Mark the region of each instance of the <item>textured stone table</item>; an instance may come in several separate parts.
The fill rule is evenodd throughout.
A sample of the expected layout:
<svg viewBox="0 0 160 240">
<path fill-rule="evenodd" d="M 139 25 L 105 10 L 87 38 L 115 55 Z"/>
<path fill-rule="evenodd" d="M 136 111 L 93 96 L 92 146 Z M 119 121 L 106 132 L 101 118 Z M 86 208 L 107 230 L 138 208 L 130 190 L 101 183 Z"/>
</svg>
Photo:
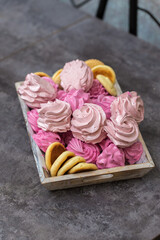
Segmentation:
<svg viewBox="0 0 160 240">
<path fill-rule="evenodd" d="M 0 112 L 0 205 L 0 240 L 36 240 L 57 239 L 63 240 L 88 239 L 149 240 L 160 233 L 160 68 L 159 64 L 160 50 L 108 25 L 85 14 L 53 0 L 17 1 L 6 1 L 0 0 L 0 101 L 1 105 Z M 38 71 L 43 71 L 49 74 L 62 67 L 64 63 L 77 58 L 83 59 L 94 58 L 100 59 L 115 69 L 118 79 L 123 90 L 136 90 L 142 97 L 145 104 L 145 120 L 141 125 L 142 134 L 156 165 L 155 169 L 141 179 L 137 179 L 65 190 L 50 192 L 40 185 L 38 175 L 17 96 L 14 86 L 14 82 L 23 80 L 27 73 Z"/>
</svg>

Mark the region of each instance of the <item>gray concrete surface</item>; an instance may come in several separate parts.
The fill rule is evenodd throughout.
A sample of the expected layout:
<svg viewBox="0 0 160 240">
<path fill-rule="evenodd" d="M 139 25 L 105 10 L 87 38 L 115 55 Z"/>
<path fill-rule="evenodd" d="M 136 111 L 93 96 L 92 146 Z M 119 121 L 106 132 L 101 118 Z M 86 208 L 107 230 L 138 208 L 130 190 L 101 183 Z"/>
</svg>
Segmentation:
<svg viewBox="0 0 160 240">
<path fill-rule="evenodd" d="M 121 30 L 128 32 L 128 24 L 129 4 L 129 0 L 109 0 L 108 3 L 106 11 L 104 17 L 104 21 L 109 24 Z M 149 15 L 141 11 L 138 11 L 138 38 L 142 39 L 160 48 L 160 29 L 158 25 L 153 21 Z M 159 21 L 160 23 L 160 1 L 158 0 L 138 0 L 138 6 L 145 9 L 150 11 Z M 92 0 L 88 2 L 88 3 L 81 7 L 81 10 L 93 16 L 97 15 L 96 14 L 97 8 L 98 8 L 99 0 Z M 61 0 L 61 1 L 71 5 L 71 4 L 70 0 Z M 75 0 L 76 3 L 84 1 L 82 0 Z"/>
<path fill-rule="evenodd" d="M 87 17 L 80 20 L 81 16 L 86 17 L 82 13 L 69 8 L 55 0 L 45 0 L 46 8 L 51 9 L 56 13 L 53 17 L 53 29 L 48 15 L 45 25 L 47 36 L 44 38 L 40 36 L 38 41 L 33 38 L 34 45 L 26 40 L 25 29 L 27 25 L 26 21 L 30 21 L 27 36 L 33 36 L 32 26 L 36 26 L 34 35 L 38 36 L 40 28 L 43 24 L 38 17 L 26 19 L 24 10 L 24 22 L 17 12 L 12 1 L 0 1 L 2 7 L 0 11 L 1 17 L 4 9 L 12 10 L 14 18 L 14 25 L 7 14 L 3 15 L 3 20 L 0 16 L 0 25 L 1 33 L 5 32 L 5 25 L 8 25 L 6 38 L 0 44 L 3 55 L 0 62 L 0 151 L 1 155 L 0 160 L 0 240 L 75 240 L 89 239 L 138 240 L 150 240 L 160 233 L 160 159 L 159 154 L 160 130 L 159 126 L 160 114 L 159 108 L 160 102 L 160 69 L 159 64 L 160 52 L 157 48 L 91 17 Z M 24 121 L 14 86 L 14 82 L 23 80 L 27 73 L 38 71 L 43 71 L 50 74 L 62 67 L 64 63 L 77 58 L 83 59 L 98 58 L 114 68 L 123 90 L 135 90 L 142 96 L 145 106 L 145 120 L 141 125 L 141 132 L 157 167 L 143 178 L 111 183 L 51 192 L 47 190 L 40 184 L 36 167 L 29 143 Z M 31 1 L 39 13 L 43 0 L 38 1 Z M 24 9 L 28 9 L 28 12 L 32 12 L 32 7 L 29 8 L 28 1 L 21 1 Z M 16 29 L 21 35 L 15 48 L 14 42 Z M 59 31 L 54 32 L 58 22 L 62 22 Z M 64 11 L 67 7 L 67 17 Z M 80 19 L 75 24 L 75 18 Z M 67 19 L 70 19 L 68 24 Z"/>
</svg>

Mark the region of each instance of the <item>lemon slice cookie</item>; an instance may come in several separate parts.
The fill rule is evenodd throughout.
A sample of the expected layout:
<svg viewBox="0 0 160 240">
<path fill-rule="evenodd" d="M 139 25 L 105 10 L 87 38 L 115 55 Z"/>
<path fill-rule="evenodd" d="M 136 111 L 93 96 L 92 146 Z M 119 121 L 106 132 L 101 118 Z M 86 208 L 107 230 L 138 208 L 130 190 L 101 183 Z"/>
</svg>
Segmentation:
<svg viewBox="0 0 160 240">
<path fill-rule="evenodd" d="M 109 78 L 112 82 L 114 85 L 116 77 L 114 70 L 110 67 L 106 65 L 98 65 L 96 66 L 91 69 L 93 73 L 95 79 L 97 79 L 97 75 L 99 75 L 99 74 Z"/>
<path fill-rule="evenodd" d="M 104 76 L 105 75 L 97 75 L 96 79 L 97 77 L 97 79 L 104 87 L 108 92 L 109 93 L 114 96 L 118 95 L 117 94 L 117 92 L 114 86 L 114 85 L 109 78 Z"/>
<path fill-rule="evenodd" d="M 46 151 L 45 156 L 45 160 L 47 169 L 50 170 L 51 167 L 54 162 L 59 156 L 60 155 L 65 151 L 66 151 L 65 147 L 60 143 L 59 142 L 55 142 L 51 144 L 50 144 Z"/>
<path fill-rule="evenodd" d="M 104 63 L 99 60 L 95 59 L 88 59 L 90 60 L 86 60 L 85 62 L 91 69 L 96 66 L 99 65 L 104 65 Z"/>
<path fill-rule="evenodd" d="M 73 167 L 77 164 L 83 162 L 85 162 L 85 159 L 83 157 L 79 156 L 74 156 L 76 157 L 73 157 L 66 161 L 60 169 L 57 174 L 57 176 L 61 176 L 63 175 Z"/>
<path fill-rule="evenodd" d="M 69 151 L 66 151 L 64 152 L 60 155 L 59 156 L 54 162 L 51 167 L 50 170 L 51 175 L 52 177 L 57 175 L 57 173 L 64 162 L 68 160 L 70 158 L 74 157 L 75 155 L 74 153 Z"/>
<path fill-rule="evenodd" d="M 68 173 L 71 174 L 79 172 L 88 171 L 93 170 L 97 170 L 98 169 L 96 165 L 91 163 L 79 163 L 76 165 L 71 169 L 70 169 Z"/>
<path fill-rule="evenodd" d="M 55 83 L 59 85 L 60 85 L 61 81 L 60 77 L 60 73 L 61 73 L 63 69 L 61 69 L 57 70 L 53 75 L 52 78 Z"/>
<path fill-rule="evenodd" d="M 43 72 L 35 72 L 34 74 L 39 76 L 42 77 L 49 77 L 49 78 L 51 77 L 47 74 Z"/>
</svg>

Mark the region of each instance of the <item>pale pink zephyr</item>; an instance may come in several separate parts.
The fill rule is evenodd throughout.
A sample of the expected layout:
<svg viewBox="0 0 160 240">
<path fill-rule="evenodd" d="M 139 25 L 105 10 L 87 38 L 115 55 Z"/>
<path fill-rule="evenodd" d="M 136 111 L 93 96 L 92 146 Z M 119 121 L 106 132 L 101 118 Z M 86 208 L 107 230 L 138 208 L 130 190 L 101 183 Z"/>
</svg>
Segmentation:
<svg viewBox="0 0 160 240">
<path fill-rule="evenodd" d="M 27 112 L 27 116 L 29 124 L 30 124 L 32 129 L 33 129 L 33 131 L 37 133 L 40 129 L 38 126 L 37 121 L 39 116 L 38 113 L 37 109 L 32 109 L 32 110 Z"/>
<path fill-rule="evenodd" d="M 125 164 L 125 157 L 124 153 L 122 149 L 120 149 L 112 143 L 107 146 L 99 156 L 97 159 L 96 164 L 99 169 L 113 168 L 115 167 L 124 166 Z"/>
<path fill-rule="evenodd" d="M 137 123 L 140 123 L 144 118 L 144 105 L 142 100 L 139 95 L 138 97 L 136 92 L 132 91 L 133 92 L 126 92 L 122 94 L 113 101 L 111 105 L 111 114 L 113 118 L 117 118 L 118 115 L 125 116 L 123 115 L 127 115 L 133 117 Z"/>
<path fill-rule="evenodd" d="M 138 161 L 139 161 L 143 152 L 143 147 L 141 142 L 137 142 L 135 143 L 129 147 L 125 148 L 124 149 L 125 157 L 128 163 L 130 164 L 134 164 Z"/>
<path fill-rule="evenodd" d="M 38 127 L 44 130 L 44 131 L 61 132 L 65 132 L 69 130 L 70 130 L 70 126 L 71 116 L 72 113 L 70 105 L 66 102 L 57 99 L 53 102 L 49 102 L 45 104 L 42 104 L 42 105 L 41 109 L 38 110 L 39 116 L 37 123 L 38 123 Z"/>
<path fill-rule="evenodd" d="M 49 145 L 55 142 L 62 142 L 60 137 L 57 133 L 42 131 L 44 130 L 39 130 L 38 133 L 37 133 L 32 136 L 39 148 L 44 152 L 46 152 L 47 149 Z"/>
<path fill-rule="evenodd" d="M 74 60 L 65 64 L 63 69 L 61 73 L 60 74 L 61 81 L 61 85 L 65 91 L 69 91 L 73 89 L 81 89 L 85 91 L 86 92 L 92 87 L 93 81 L 93 74 L 91 70 L 85 63 L 86 62 L 76 59 L 78 60 Z"/>
<path fill-rule="evenodd" d="M 116 119 L 113 119 L 111 116 L 111 120 L 107 120 L 106 125 L 104 128 L 105 132 L 106 130 L 107 135 L 112 142 L 117 146 L 123 148 L 131 146 L 132 144 L 138 140 L 139 133 L 139 129 L 137 124 L 135 120 L 131 117 L 127 116 L 128 115 L 124 116 L 118 115 Z"/>
<path fill-rule="evenodd" d="M 19 93 L 21 97 L 30 108 L 40 108 L 41 103 L 45 103 L 52 100 L 53 101 L 56 97 L 56 90 L 50 83 L 46 81 L 42 78 L 32 73 L 27 75 L 25 80 L 23 84 L 19 87 L 18 92 Z"/>
<path fill-rule="evenodd" d="M 58 90 L 58 84 L 55 83 L 51 78 L 47 77 L 41 77 L 48 82 L 57 90 Z"/>
<path fill-rule="evenodd" d="M 100 153 L 100 151 L 99 147 L 93 144 L 83 142 L 78 139 L 74 138 L 72 138 L 72 139 L 69 143 L 67 147 L 67 150 L 75 153 L 75 155 L 81 156 L 87 161 L 85 162 L 91 163 L 95 163 Z"/>
<path fill-rule="evenodd" d="M 106 116 L 102 108 L 99 106 L 95 104 L 89 103 L 85 103 L 81 109 L 78 109 L 73 112 L 73 117 L 71 121 L 71 130 L 73 134 L 74 137 L 79 139 L 85 142 L 95 144 L 101 142 L 106 136 L 106 134 L 103 128 L 106 122 Z"/>
</svg>

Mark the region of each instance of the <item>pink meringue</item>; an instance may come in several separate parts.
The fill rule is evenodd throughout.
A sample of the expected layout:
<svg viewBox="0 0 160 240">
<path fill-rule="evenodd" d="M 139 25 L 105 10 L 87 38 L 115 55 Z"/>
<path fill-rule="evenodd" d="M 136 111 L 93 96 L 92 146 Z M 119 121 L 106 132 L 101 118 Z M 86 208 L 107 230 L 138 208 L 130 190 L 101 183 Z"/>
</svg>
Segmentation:
<svg viewBox="0 0 160 240">
<path fill-rule="evenodd" d="M 85 93 L 82 89 L 76 90 L 77 89 L 72 89 L 72 90 L 68 92 L 68 93 L 62 90 L 61 92 L 60 90 L 57 98 L 59 98 L 61 100 L 68 102 L 70 104 L 72 111 L 77 110 L 75 109 L 80 109 L 84 104 L 84 103 L 88 102 L 89 98 L 89 93 Z"/>
<path fill-rule="evenodd" d="M 72 139 L 69 143 L 67 147 L 67 150 L 72 152 L 79 156 L 81 156 L 87 161 L 85 162 L 91 163 L 95 163 L 100 153 L 100 151 L 98 147 L 98 146 L 88 143 L 85 143 L 79 140 L 80 139 L 73 138 Z"/>
<path fill-rule="evenodd" d="M 96 79 L 94 79 L 93 82 L 93 84 L 89 91 L 91 100 L 92 98 L 95 99 L 100 95 L 101 95 L 101 94 L 105 96 L 109 94 L 105 89 L 101 83 Z"/>
<path fill-rule="evenodd" d="M 107 139 L 103 139 L 99 144 L 99 145 L 101 148 L 103 150 L 109 146 L 112 142 L 108 137 Z"/>
<path fill-rule="evenodd" d="M 57 90 L 58 90 L 58 84 L 55 83 L 51 78 L 47 77 L 41 77 L 48 82 Z"/>
<path fill-rule="evenodd" d="M 41 104 L 42 108 L 38 110 L 39 116 L 37 123 L 38 123 L 38 127 L 44 130 L 44 131 L 61 132 L 65 132 L 69 130 L 70 130 L 70 126 L 71 114 L 72 112 L 69 104 L 63 101 L 57 99 L 53 102 L 49 102 L 45 104 Z"/>
<path fill-rule="evenodd" d="M 63 90 L 59 90 L 57 93 L 57 99 L 62 100 L 60 101 L 64 101 L 65 97 L 67 96 L 67 92 Z"/>
<path fill-rule="evenodd" d="M 96 164 L 99 169 L 111 168 L 115 167 L 124 166 L 125 164 L 125 157 L 124 153 L 122 149 L 120 149 L 112 143 L 107 146 L 99 156 L 97 159 L 97 160 Z"/>
<path fill-rule="evenodd" d="M 92 86 L 93 82 L 93 74 L 91 70 L 85 63 L 86 62 L 77 59 L 77 60 L 72 61 L 65 64 L 63 69 L 61 73 L 60 74 L 61 81 L 61 85 L 65 91 L 69 91 L 73 89 L 81 89 L 87 92 Z"/>
<path fill-rule="evenodd" d="M 103 129 L 104 126 L 106 121 L 106 116 L 102 108 L 99 106 L 95 104 L 89 103 L 85 103 L 81 109 L 78 109 L 73 112 L 73 117 L 71 121 L 71 130 L 73 134 L 74 137 L 79 139 L 87 143 L 91 143 L 95 144 L 102 141 L 106 136 L 106 134 Z"/>
<path fill-rule="evenodd" d="M 129 147 L 123 149 L 125 154 L 125 157 L 128 163 L 130 164 L 134 164 L 138 161 L 139 161 L 143 152 L 143 147 L 141 142 L 135 142 L 134 144 Z"/>
<path fill-rule="evenodd" d="M 50 132 L 46 132 L 42 130 L 39 130 L 38 133 L 37 133 L 32 136 L 39 148 L 44 152 L 46 152 L 47 149 L 50 144 L 54 142 L 61 142 L 61 140 L 60 136 L 56 133 Z"/>
<path fill-rule="evenodd" d="M 73 137 L 73 135 L 71 131 L 66 131 L 68 132 L 60 133 L 61 138 L 66 146 L 67 145 L 68 145 L 71 140 Z"/>
<path fill-rule="evenodd" d="M 131 146 L 132 144 L 138 140 L 139 133 L 139 129 L 137 124 L 135 120 L 131 117 L 127 116 L 127 115 L 123 117 L 119 115 L 116 119 L 113 119 L 111 116 L 111 120 L 107 120 L 106 125 L 104 128 L 104 129 L 107 133 L 107 135 L 114 144 L 119 147 L 123 148 Z"/>
<path fill-rule="evenodd" d="M 102 108 L 106 114 L 106 117 L 109 119 L 111 116 L 111 107 L 110 109 L 111 103 L 117 98 L 113 96 L 105 96 L 102 94 L 98 96 L 97 99 L 92 99 L 92 103 L 96 104 L 102 107 Z"/>
<path fill-rule="evenodd" d="M 32 109 L 32 110 L 27 112 L 27 116 L 29 124 L 30 124 L 32 129 L 33 129 L 33 131 L 37 133 L 40 129 L 38 126 L 37 121 L 39 116 L 38 113 L 37 109 Z"/>
<path fill-rule="evenodd" d="M 42 78 L 32 73 L 27 75 L 25 80 L 23 84 L 19 87 L 18 92 L 21 96 L 21 97 L 29 107 L 34 108 L 40 108 L 40 104 L 43 103 L 45 103 L 56 98 L 56 89 L 49 83 Z"/>
<path fill-rule="evenodd" d="M 144 105 L 142 100 L 139 95 L 138 97 L 136 92 L 132 91 L 133 92 L 126 92 L 122 94 L 113 101 L 111 105 L 111 114 L 113 118 L 115 118 L 119 115 L 123 116 L 127 114 L 128 115 L 134 118 L 137 123 L 140 123 L 144 118 Z"/>
</svg>

